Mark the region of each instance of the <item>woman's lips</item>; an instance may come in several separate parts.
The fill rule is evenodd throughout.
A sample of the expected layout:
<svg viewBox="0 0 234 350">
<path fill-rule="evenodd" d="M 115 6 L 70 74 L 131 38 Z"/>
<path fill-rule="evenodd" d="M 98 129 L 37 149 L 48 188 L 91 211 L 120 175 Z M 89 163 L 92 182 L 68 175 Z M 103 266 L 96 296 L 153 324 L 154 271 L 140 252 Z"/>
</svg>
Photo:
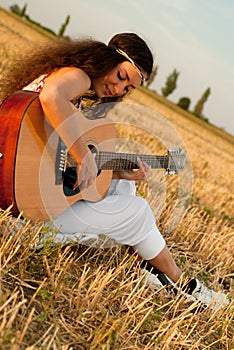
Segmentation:
<svg viewBox="0 0 234 350">
<path fill-rule="evenodd" d="M 104 94 L 105 92 L 105 96 L 113 96 L 113 95 L 108 86 L 106 84 L 105 86 L 105 90 Z"/>
</svg>

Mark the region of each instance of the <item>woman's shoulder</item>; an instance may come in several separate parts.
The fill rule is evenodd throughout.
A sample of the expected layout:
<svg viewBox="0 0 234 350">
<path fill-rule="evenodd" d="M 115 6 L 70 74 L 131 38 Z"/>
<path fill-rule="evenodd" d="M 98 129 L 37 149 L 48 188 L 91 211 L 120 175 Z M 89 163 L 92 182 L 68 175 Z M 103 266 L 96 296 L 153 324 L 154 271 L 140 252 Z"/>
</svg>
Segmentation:
<svg viewBox="0 0 234 350">
<path fill-rule="evenodd" d="M 28 90 L 37 92 L 41 93 L 44 86 L 47 81 L 53 80 L 53 78 L 56 78 L 60 80 L 66 79 L 66 81 L 69 80 L 73 81 L 74 80 L 81 82 L 88 87 L 90 86 L 90 79 L 89 77 L 82 69 L 74 67 L 64 67 L 57 69 L 53 72 L 41 75 L 35 79 L 33 81 L 23 88 L 23 90 Z"/>
<path fill-rule="evenodd" d="M 50 73 L 50 76 L 51 78 L 57 76 L 55 77 L 64 76 L 73 76 L 85 79 L 90 80 L 90 79 L 88 75 L 85 71 L 80 68 L 69 66 L 67 67 L 62 67 L 57 69 Z"/>
<path fill-rule="evenodd" d="M 50 74 L 46 82 L 46 85 L 57 83 L 55 84 L 57 85 L 70 87 L 72 89 L 80 88 L 81 90 L 85 92 L 89 89 L 91 84 L 91 80 L 89 76 L 82 69 L 74 67 L 63 67 L 56 70 Z"/>
</svg>

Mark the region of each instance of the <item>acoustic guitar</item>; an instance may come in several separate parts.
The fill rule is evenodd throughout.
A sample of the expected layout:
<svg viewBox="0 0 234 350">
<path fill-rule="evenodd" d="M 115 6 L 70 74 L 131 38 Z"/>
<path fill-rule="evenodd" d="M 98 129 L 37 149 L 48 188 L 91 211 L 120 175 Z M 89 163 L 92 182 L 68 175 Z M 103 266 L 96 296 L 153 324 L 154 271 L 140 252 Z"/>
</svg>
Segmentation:
<svg viewBox="0 0 234 350">
<path fill-rule="evenodd" d="M 15 216 L 22 212 L 24 216 L 32 220 L 47 221 L 57 216 L 78 200 L 85 200 L 95 202 L 104 198 L 108 191 L 112 177 L 113 170 L 138 168 L 137 157 L 146 162 L 153 168 L 164 168 L 167 174 L 174 174 L 183 169 L 186 155 L 179 149 L 169 149 L 167 154 L 162 156 L 121 153 L 115 152 L 116 129 L 114 123 L 106 118 L 91 120 L 79 114 L 79 124 L 82 136 L 94 156 L 98 169 L 96 180 L 92 185 L 84 189 L 78 188 L 72 190 L 77 177 L 75 160 L 70 156 L 69 151 L 57 133 L 51 126 L 43 112 L 37 93 L 28 91 L 18 91 L 7 98 L 0 107 L 0 208 L 5 209 L 12 205 L 12 212 Z"/>
</svg>

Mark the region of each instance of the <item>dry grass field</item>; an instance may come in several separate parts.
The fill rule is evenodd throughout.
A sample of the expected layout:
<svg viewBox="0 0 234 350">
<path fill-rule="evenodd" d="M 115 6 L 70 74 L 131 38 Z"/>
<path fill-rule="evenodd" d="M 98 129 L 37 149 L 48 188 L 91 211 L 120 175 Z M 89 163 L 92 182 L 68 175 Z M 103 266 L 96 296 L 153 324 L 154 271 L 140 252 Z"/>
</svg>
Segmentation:
<svg viewBox="0 0 234 350">
<path fill-rule="evenodd" d="M 30 249 L 38 238 L 48 231 L 41 225 L 36 225 L 25 220 L 19 226 L 20 218 L 13 221 L 9 210 L 0 210 L 0 350 L 89 350 L 159 349 L 168 350 L 234 350 L 234 344 L 234 214 L 234 138 L 222 131 L 186 113 L 167 101 L 143 88 L 138 90 L 125 103 L 113 109 L 112 117 L 116 121 L 119 139 L 118 149 L 136 150 L 163 155 L 168 147 L 182 147 L 187 153 L 186 169 L 177 176 L 165 176 L 161 170 L 153 171 L 148 184 L 141 184 L 138 188 L 138 194 L 147 197 L 156 216 L 158 224 L 177 262 L 184 272 L 184 276 L 188 275 L 198 277 L 210 288 L 226 292 L 231 301 L 228 307 L 213 312 L 209 309 L 202 312 L 194 311 L 194 305 L 179 297 L 175 297 L 163 290 L 155 291 L 146 286 L 135 256 L 130 256 L 125 247 L 98 248 L 72 244 L 54 246 L 48 242 L 40 252 Z M 32 48 L 40 41 L 53 40 L 49 34 L 0 9 L 0 74 L 16 55 L 23 52 L 25 48 Z"/>
</svg>

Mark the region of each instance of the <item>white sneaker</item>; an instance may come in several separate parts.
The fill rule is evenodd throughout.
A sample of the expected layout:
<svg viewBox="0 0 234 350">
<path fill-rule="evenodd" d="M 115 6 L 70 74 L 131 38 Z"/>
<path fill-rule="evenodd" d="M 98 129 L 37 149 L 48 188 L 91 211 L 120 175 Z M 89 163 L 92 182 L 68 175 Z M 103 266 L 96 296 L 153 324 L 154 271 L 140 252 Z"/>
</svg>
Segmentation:
<svg viewBox="0 0 234 350">
<path fill-rule="evenodd" d="M 191 294 L 187 294 L 186 296 L 188 299 L 200 301 L 204 306 L 205 307 L 209 307 L 214 311 L 215 311 L 221 307 L 223 307 L 227 306 L 230 302 L 225 294 L 220 292 L 216 292 L 210 289 L 203 284 L 197 279 L 190 280 L 190 284 L 194 284 L 194 288 Z"/>
<path fill-rule="evenodd" d="M 145 276 L 145 283 L 151 287 L 152 289 L 157 290 L 161 289 L 164 286 L 160 281 L 157 276 L 157 275 L 154 274 L 145 269 L 141 269 L 142 272 Z"/>
<path fill-rule="evenodd" d="M 220 308 L 228 305 L 230 301 L 225 294 L 220 292 L 216 292 L 210 289 L 203 284 L 197 279 L 191 279 L 186 286 L 186 291 L 179 287 L 170 280 L 165 274 L 161 273 L 156 275 L 143 268 L 142 271 L 145 275 L 145 283 L 155 290 L 158 290 L 166 286 L 170 286 L 169 292 L 170 290 L 174 294 L 180 294 L 184 296 L 189 300 L 195 302 L 199 301 L 198 307 L 203 310 L 209 307 L 214 311 Z"/>
</svg>

